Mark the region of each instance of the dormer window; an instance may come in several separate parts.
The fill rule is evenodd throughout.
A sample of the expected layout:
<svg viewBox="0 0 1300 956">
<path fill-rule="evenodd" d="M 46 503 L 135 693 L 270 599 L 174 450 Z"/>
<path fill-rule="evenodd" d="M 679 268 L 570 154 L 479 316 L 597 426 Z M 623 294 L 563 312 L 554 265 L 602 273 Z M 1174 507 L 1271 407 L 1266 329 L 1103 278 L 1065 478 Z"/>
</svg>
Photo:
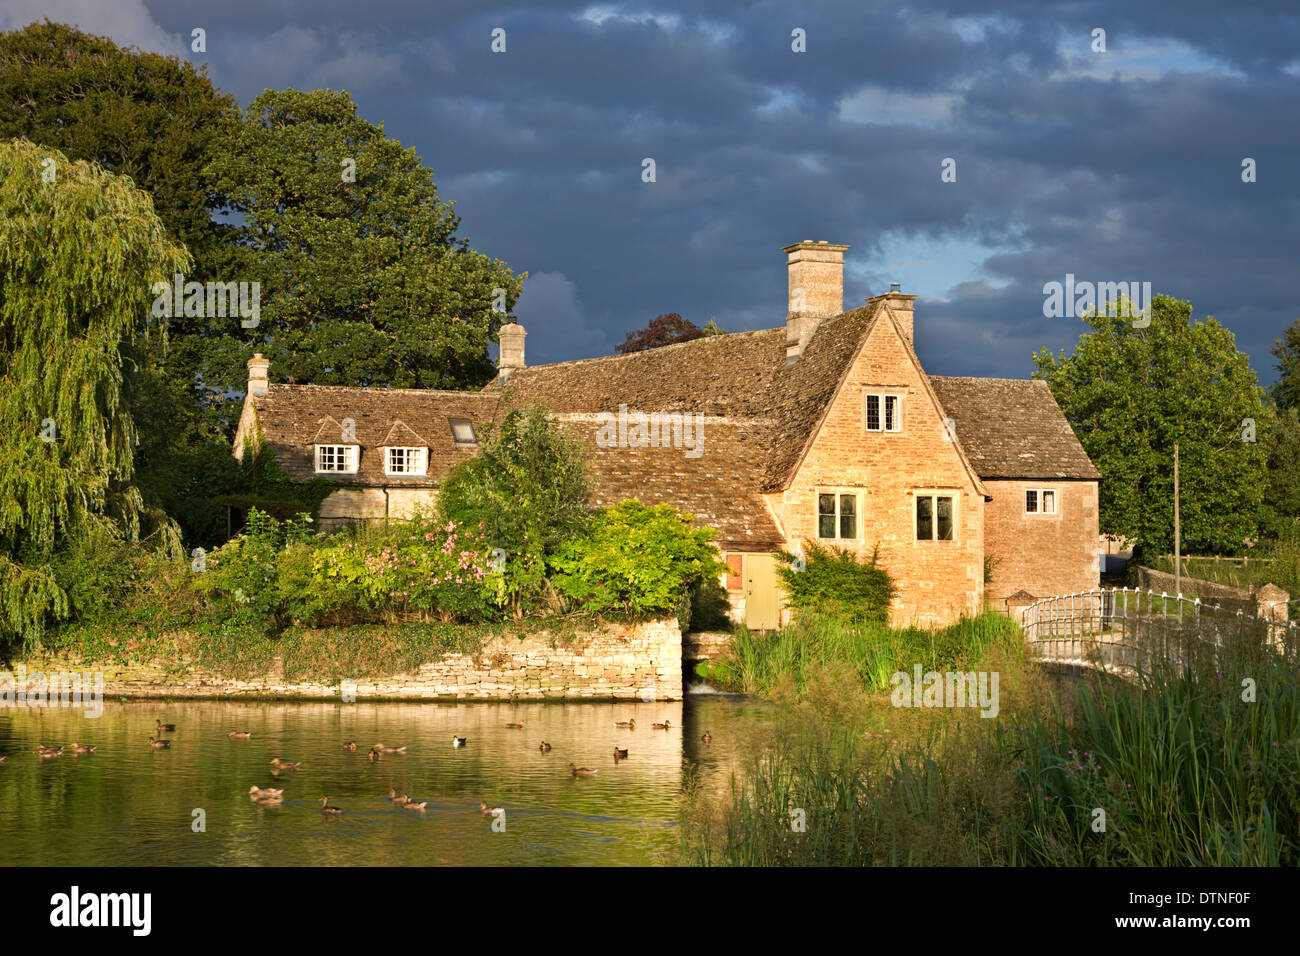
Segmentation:
<svg viewBox="0 0 1300 956">
<path fill-rule="evenodd" d="M 477 440 L 471 421 L 464 419 L 450 419 L 449 421 L 453 436 L 456 445 L 477 445 Z"/>
<path fill-rule="evenodd" d="M 319 473 L 344 473 L 353 474 L 357 472 L 358 458 L 358 445 L 316 445 L 316 453 L 315 470 Z"/>
<path fill-rule="evenodd" d="M 901 395 L 871 393 L 866 395 L 866 431 L 901 432 Z"/>
<path fill-rule="evenodd" d="M 390 475 L 423 476 L 426 474 L 426 449 L 422 447 L 387 447 L 386 451 L 385 466 L 385 474 Z"/>
</svg>

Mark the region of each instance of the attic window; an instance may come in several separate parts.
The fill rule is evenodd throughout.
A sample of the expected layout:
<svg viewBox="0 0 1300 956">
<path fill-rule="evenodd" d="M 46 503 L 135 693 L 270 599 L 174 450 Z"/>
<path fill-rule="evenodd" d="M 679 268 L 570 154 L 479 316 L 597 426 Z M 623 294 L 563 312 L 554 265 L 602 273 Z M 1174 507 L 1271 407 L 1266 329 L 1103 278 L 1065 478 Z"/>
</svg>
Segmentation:
<svg viewBox="0 0 1300 956">
<path fill-rule="evenodd" d="M 897 395 L 872 393 L 866 395 L 866 431 L 901 432 L 901 396 Z"/>
<path fill-rule="evenodd" d="M 398 475 L 421 476 L 426 475 L 426 449 L 421 447 L 386 447 L 385 471 L 386 475 Z"/>
<path fill-rule="evenodd" d="M 315 469 L 318 472 L 345 473 L 357 473 L 358 447 L 354 445 L 317 445 Z"/>
<path fill-rule="evenodd" d="M 450 426 L 452 431 L 454 440 L 457 445 L 476 445 L 477 441 L 472 424 L 469 420 L 463 419 L 449 419 Z"/>
</svg>

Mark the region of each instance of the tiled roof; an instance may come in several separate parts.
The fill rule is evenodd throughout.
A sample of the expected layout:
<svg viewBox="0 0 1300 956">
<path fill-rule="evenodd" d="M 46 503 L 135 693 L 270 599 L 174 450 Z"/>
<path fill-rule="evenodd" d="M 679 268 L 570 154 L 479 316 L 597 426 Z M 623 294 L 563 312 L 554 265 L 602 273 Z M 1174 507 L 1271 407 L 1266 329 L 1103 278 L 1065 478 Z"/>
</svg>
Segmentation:
<svg viewBox="0 0 1300 956">
<path fill-rule="evenodd" d="M 291 476 L 305 478 L 314 477 L 313 443 L 353 444 L 344 437 L 344 422 L 351 420 L 356 441 L 363 449 L 356 475 L 330 474 L 328 478 L 346 484 L 398 487 L 435 487 L 455 463 L 476 453 L 476 447 L 455 445 L 448 418 L 470 419 L 478 435 L 495 418 L 500 404 L 499 393 L 270 384 L 268 394 L 253 397 L 262 433 L 275 450 L 277 463 Z M 385 476 L 381 447 L 391 442 L 410 443 L 411 434 L 420 437 L 429 450 L 426 477 Z"/>
<path fill-rule="evenodd" d="M 480 392 L 271 385 L 268 394 L 253 398 L 261 428 L 287 472 L 300 478 L 313 475 L 312 443 L 341 431 L 344 419 L 351 419 L 363 454 L 357 476 L 333 476 L 345 484 L 436 487 L 452 466 L 477 451 L 454 443 L 448 419 L 470 419 L 479 435 L 509 407 L 543 406 L 577 435 L 588 449 L 597 506 L 635 497 L 648 504 L 666 503 L 695 515 L 698 523 L 718 528 L 720 545 L 729 550 L 773 550 L 782 546 L 782 536 L 761 495 L 786 485 L 856 352 L 880 314 L 878 302 L 822 321 L 793 366 L 785 366 L 785 328 L 728 334 L 635 353 L 517 369 L 504 387 L 495 382 Z M 983 478 L 1099 478 L 1044 383 L 1015 380 L 933 377 L 929 379 L 974 470 Z M 632 412 L 704 415 L 702 453 L 691 458 L 682 447 L 601 447 L 597 442 L 601 412 L 616 415 L 623 404 Z M 419 479 L 384 475 L 378 446 L 399 440 L 430 447 L 428 475 Z"/>
<path fill-rule="evenodd" d="M 930 381 L 948 417 L 953 419 L 956 436 L 980 478 L 1031 479 L 1035 478 L 1096 479 L 1101 478 L 1043 380 L 1025 380 L 930 376 Z"/>
</svg>

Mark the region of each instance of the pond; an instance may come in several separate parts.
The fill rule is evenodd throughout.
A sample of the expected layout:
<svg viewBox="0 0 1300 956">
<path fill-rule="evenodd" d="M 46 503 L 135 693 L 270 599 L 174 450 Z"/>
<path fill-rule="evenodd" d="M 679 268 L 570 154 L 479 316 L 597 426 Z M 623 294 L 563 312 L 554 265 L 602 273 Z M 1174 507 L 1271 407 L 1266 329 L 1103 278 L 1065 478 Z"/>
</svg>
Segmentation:
<svg viewBox="0 0 1300 956">
<path fill-rule="evenodd" d="M 105 702 L 102 715 L 92 720 L 73 708 L 0 709 L 0 865 L 151 865 L 285 866 L 312 865 L 670 865 L 679 861 L 679 816 L 689 775 L 695 770 L 705 791 L 725 793 L 750 730 L 771 713 L 760 700 L 708 694 L 669 704 L 637 702 L 405 704 L 399 703 Z M 170 749 L 153 750 L 147 742 L 158 719 L 176 725 Z M 250 786 L 284 788 L 283 803 L 261 807 L 248 796 Z M 386 799 L 390 788 L 428 804 L 424 811 L 403 810 Z M 375 742 L 408 748 L 372 762 L 366 754 Z M 479 812 L 480 801 L 505 808 L 504 828 Z M 44 760 L 36 754 L 38 745 L 65 745 L 63 756 Z M 271 759 L 302 762 L 299 770 L 273 773 Z M 322 795 L 346 812 L 333 818 L 321 814 Z M 573 777 L 569 763 L 597 770 L 595 777 Z M 95 753 L 72 755 L 72 741 L 95 745 Z M 629 758 L 615 762 L 614 747 L 628 748 Z M 615 722 L 636 719 L 636 729 L 616 728 Z M 230 731 L 250 731 L 249 739 L 229 739 Z M 468 738 L 465 747 L 452 747 L 453 735 Z M 356 741 L 356 751 L 343 750 L 344 741 Z M 667 720 L 668 731 L 650 727 Z"/>
</svg>

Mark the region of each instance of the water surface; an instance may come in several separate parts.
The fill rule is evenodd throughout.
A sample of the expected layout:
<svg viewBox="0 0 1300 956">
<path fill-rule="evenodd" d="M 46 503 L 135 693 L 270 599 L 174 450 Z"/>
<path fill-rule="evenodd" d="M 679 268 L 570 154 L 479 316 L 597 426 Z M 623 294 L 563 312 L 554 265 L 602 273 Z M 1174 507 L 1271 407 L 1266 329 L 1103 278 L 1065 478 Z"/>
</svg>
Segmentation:
<svg viewBox="0 0 1300 956">
<path fill-rule="evenodd" d="M 769 713 L 760 701 L 709 694 L 670 704 L 632 703 L 425 704 L 193 702 L 105 703 L 102 716 L 91 720 L 77 710 L 53 708 L 0 709 L 0 846 L 1 865 L 660 865 L 678 863 L 680 806 L 689 773 L 697 772 L 704 788 L 724 793 L 750 728 Z M 75 740 L 97 746 L 94 754 L 43 760 L 35 755 L 38 743 L 70 745 Z M 177 725 L 170 750 L 151 750 L 146 743 L 158 718 Z M 284 787 L 283 804 L 259 808 L 248 797 L 249 785 Z M 401 810 L 384 798 L 391 787 L 429 805 L 424 812 Z M 507 808 L 505 831 L 494 833 L 478 802 Z M 376 741 L 408 748 L 371 764 L 366 752 Z M 274 775 L 269 761 L 277 755 L 303 767 Z M 322 794 L 347 812 L 327 819 L 319 811 Z M 573 778 L 569 762 L 598 770 L 595 778 Z M 196 808 L 204 810 L 206 830 L 195 832 Z M 614 746 L 629 748 L 629 759 L 615 763 Z M 251 740 L 231 740 L 231 730 L 252 731 Z M 452 748 L 452 735 L 469 737 L 468 746 Z M 635 731 L 613 726 L 634 716 Z M 670 730 L 653 730 L 650 724 L 668 720 Z M 341 749 L 348 740 L 358 743 L 355 753 Z M 524 730 L 506 729 L 507 722 L 523 722 Z M 550 753 L 538 751 L 542 739 L 552 744 Z"/>
</svg>

